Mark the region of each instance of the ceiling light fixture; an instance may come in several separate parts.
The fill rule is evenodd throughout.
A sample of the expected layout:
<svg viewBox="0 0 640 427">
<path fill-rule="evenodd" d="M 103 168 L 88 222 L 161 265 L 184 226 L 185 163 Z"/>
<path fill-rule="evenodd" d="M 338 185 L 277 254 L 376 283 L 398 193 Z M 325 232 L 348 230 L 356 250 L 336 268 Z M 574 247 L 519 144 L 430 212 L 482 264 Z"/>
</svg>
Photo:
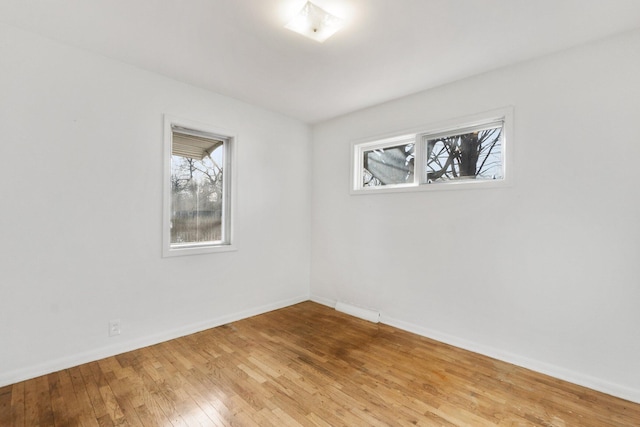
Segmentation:
<svg viewBox="0 0 640 427">
<path fill-rule="evenodd" d="M 308 1 L 297 15 L 284 27 L 319 42 L 323 42 L 337 31 L 343 27 L 344 21 L 340 18 L 328 12 L 312 3 Z"/>
</svg>

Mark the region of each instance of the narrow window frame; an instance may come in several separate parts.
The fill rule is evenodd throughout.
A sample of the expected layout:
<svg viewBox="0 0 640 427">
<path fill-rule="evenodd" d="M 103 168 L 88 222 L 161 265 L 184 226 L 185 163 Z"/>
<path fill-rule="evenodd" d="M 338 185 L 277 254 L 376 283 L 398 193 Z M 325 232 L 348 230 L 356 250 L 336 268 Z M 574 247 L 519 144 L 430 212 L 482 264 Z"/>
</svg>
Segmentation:
<svg viewBox="0 0 640 427">
<path fill-rule="evenodd" d="M 431 191 L 497 188 L 511 186 L 513 182 L 513 123 L 514 107 L 510 106 L 485 112 L 404 130 L 396 133 L 352 141 L 351 149 L 350 194 L 354 195 L 373 194 L 381 194 L 395 192 Z M 453 135 L 497 122 L 502 122 L 501 146 L 502 160 L 502 178 L 494 180 L 481 180 L 467 179 L 432 182 L 427 181 L 426 159 L 427 151 L 426 145 L 427 138 L 445 135 Z M 398 145 L 397 141 L 409 140 L 412 136 L 415 140 L 414 152 L 415 154 L 413 178 L 413 183 L 391 185 L 371 186 L 367 187 L 363 186 L 364 153 L 374 148 L 388 148 Z"/>
<path fill-rule="evenodd" d="M 355 172 L 352 174 L 353 178 L 353 188 L 357 191 L 375 191 L 381 188 L 390 189 L 396 189 L 409 188 L 419 184 L 420 176 L 415 173 L 416 165 L 415 164 L 421 151 L 419 145 L 418 135 L 414 133 L 384 138 L 353 145 L 353 157 L 356 161 L 355 168 Z M 363 158 L 365 153 L 373 150 L 385 148 L 391 148 L 406 144 L 414 143 L 414 165 L 413 182 L 386 185 L 382 187 L 368 186 L 364 186 L 363 182 L 364 166 Z"/>
<path fill-rule="evenodd" d="M 167 257 L 204 254 L 237 250 L 235 243 L 235 208 L 236 158 L 237 136 L 233 132 L 214 126 L 166 114 L 164 114 L 164 149 L 163 188 L 163 241 L 162 256 Z M 193 242 L 182 244 L 171 244 L 172 204 L 171 177 L 172 171 L 173 136 L 176 129 L 178 133 L 189 134 L 223 141 L 224 154 L 223 159 L 222 226 L 222 237 L 220 241 L 204 242 Z"/>
</svg>

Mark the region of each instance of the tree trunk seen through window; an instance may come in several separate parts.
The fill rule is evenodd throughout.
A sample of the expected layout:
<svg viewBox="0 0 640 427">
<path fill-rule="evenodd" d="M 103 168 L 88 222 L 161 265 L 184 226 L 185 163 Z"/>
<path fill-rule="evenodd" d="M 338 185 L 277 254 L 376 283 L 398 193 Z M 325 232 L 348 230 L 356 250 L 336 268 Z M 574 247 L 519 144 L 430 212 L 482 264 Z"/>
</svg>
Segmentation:
<svg viewBox="0 0 640 427">
<path fill-rule="evenodd" d="M 431 139 L 427 139 L 427 181 L 431 182 L 462 179 L 502 179 L 501 127 L 497 127 L 463 134 Z"/>
</svg>

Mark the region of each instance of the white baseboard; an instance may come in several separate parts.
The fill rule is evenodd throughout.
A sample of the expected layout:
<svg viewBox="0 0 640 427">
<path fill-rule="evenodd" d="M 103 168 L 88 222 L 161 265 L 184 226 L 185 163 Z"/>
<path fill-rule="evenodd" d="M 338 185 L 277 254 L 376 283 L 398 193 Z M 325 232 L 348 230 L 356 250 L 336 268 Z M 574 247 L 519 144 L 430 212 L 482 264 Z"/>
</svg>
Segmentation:
<svg viewBox="0 0 640 427">
<path fill-rule="evenodd" d="M 309 300 L 309 296 L 305 295 L 249 309 L 239 312 L 218 317 L 166 331 L 156 334 L 131 340 L 89 351 L 53 360 L 37 365 L 2 373 L 0 375 L 0 387 L 15 383 L 94 361 L 163 342 L 233 322 L 293 305 Z"/>
<path fill-rule="evenodd" d="M 450 335 L 389 317 L 382 314 L 379 322 L 447 344 L 499 360 L 578 385 L 636 403 L 640 403 L 640 390 L 634 389 L 567 369 L 532 359 Z"/>
<path fill-rule="evenodd" d="M 334 308 L 337 303 L 337 300 L 327 298 L 312 294 L 311 294 L 309 299 L 313 302 L 315 302 L 319 304 L 327 306 L 327 307 Z"/>
<path fill-rule="evenodd" d="M 309 300 L 333 308 L 338 301 L 316 295 L 304 295 L 231 314 L 192 324 L 153 335 L 54 360 L 41 364 L 0 374 L 0 387 L 101 359 L 159 343 L 271 311 L 286 307 Z M 379 322 L 425 337 L 541 373 L 636 403 L 640 403 L 640 390 L 635 389 L 538 361 L 488 346 L 456 337 L 451 335 L 392 318 L 381 314 Z"/>
<path fill-rule="evenodd" d="M 338 301 L 335 306 L 335 310 L 348 314 L 373 323 L 378 323 L 380 318 L 380 313 L 377 311 L 350 304 L 340 301 Z"/>
</svg>

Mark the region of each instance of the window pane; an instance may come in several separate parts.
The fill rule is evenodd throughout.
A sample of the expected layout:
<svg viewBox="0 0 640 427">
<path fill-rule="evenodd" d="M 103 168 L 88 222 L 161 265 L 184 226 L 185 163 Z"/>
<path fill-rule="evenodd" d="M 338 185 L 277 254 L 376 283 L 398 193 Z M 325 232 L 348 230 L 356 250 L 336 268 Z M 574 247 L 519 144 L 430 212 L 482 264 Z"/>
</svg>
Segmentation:
<svg viewBox="0 0 640 427">
<path fill-rule="evenodd" d="M 223 186 L 224 142 L 200 137 L 195 138 L 175 133 L 171 159 L 171 233 L 170 240 L 171 244 L 182 244 L 221 241 L 223 237 L 222 227 L 223 217 Z"/>
<path fill-rule="evenodd" d="M 501 147 L 502 126 L 498 126 L 471 132 L 434 138 L 430 139 L 426 136 L 427 157 L 426 166 L 428 183 L 455 180 L 488 180 L 503 179 L 502 146 Z"/>
<path fill-rule="evenodd" d="M 414 143 L 410 143 L 392 147 L 388 147 L 371 150 L 363 152 L 363 187 L 379 186 L 397 184 L 413 183 L 414 179 Z"/>
</svg>

